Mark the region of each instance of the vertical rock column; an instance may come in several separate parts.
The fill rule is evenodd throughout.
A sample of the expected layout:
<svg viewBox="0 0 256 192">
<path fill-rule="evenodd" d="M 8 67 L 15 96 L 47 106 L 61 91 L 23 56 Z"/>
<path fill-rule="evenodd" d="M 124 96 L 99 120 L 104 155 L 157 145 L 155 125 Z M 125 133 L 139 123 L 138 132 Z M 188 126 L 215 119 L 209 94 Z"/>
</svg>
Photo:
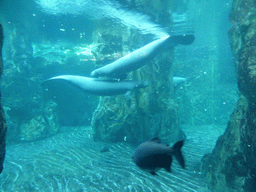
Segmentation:
<svg viewBox="0 0 256 192">
<path fill-rule="evenodd" d="M 137 70 L 130 73 L 129 72 L 128 79 L 133 80 L 141 80 L 148 81 L 149 85 L 148 88 L 140 89 L 132 93 L 131 104 L 129 107 L 124 96 L 101 97 L 98 107 L 94 113 L 92 122 L 92 126 L 95 132 L 94 139 L 98 141 L 112 142 L 125 141 L 138 143 L 149 139 L 156 136 L 159 136 L 163 142 L 173 142 L 177 140 L 179 135 L 180 129 L 178 121 L 178 106 L 173 100 L 172 74 L 173 48 L 165 50 L 157 55 L 154 59 L 148 61 L 148 64 Z M 110 24 L 105 28 L 101 24 L 95 34 L 101 34 L 101 38 L 105 37 L 104 44 L 106 49 L 100 49 L 109 54 L 109 53 L 116 48 L 123 53 L 135 47 L 139 48 L 148 43 L 143 42 L 145 36 L 137 33 L 133 29 L 113 27 L 109 28 Z M 168 21 L 171 26 L 171 2 L 169 6 L 169 1 L 156 1 L 159 3 L 140 1 L 138 8 L 142 6 L 143 3 L 149 3 L 144 7 L 152 7 L 152 9 L 147 9 L 147 11 L 154 10 L 153 17 L 160 18 L 157 20 L 165 19 L 164 24 Z M 94 53 L 98 61 L 96 63 L 97 67 L 102 66 L 99 58 L 107 58 L 99 51 Z M 109 45 L 107 45 L 108 39 L 111 37 L 116 37 L 112 39 L 120 39 L 120 42 L 109 41 Z M 132 42 L 137 44 L 132 46 Z M 162 5 L 163 2 L 167 4 Z"/>
<path fill-rule="evenodd" d="M 5 156 L 6 137 L 6 133 L 7 129 L 5 117 L 3 108 L 0 101 L 0 173 L 2 172 L 3 168 L 3 164 Z M 2 50 L 3 42 L 4 38 L 2 25 L 0 23 L 0 77 L 1 77 L 3 70 Z M 1 100 L 1 91 L 0 93 L 0 98 Z"/>
<path fill-rule="evenodd" d="M 240 98 L 234 111 L 231 117 L 227 128 L 224 134 L 220 136 L 212 153 L 203 157 L 202 172 L 208 183 L 208 187 L 213 191 L 219 191 L 236 192 L 240 191 L 249 192 L 254 192 L 256 188 L 256 165 L 255 161 L 256 157 L 256 10 L 256 4 L 255 0 L 234 0 L 232 10 L 230 14 L 230 19 L 234 24 L 229 33 L 232 49 L 235 59 L 235 63 L 237 71 L 238 87 L 241 93 Z"/>
<path fill-rule="evenodd" d="M 132 93 L 131 106 L 127 105 L 126 97 L 124 95 L 107 97 L 101 97 L 98 107 L 94 113 L 93 118 L 92 125 L 95 131 L 95 135 L 94 139 L 99 141 L 114 142 L 122 141 L 135 142 L 139 142 L 144 141 L 153 137 L 158 136 L 165 142 L 173 142 L 178 138 L 179 132 L 179 128 L 177 112 L 177 106 L 172 99 L 172 88 L 170 79 L 172 70 L 171 69 L 173 57 L 172 50 L 166 50 L 166 53 L 162 53 L 142 68 L 130 73 L 129 75 L 129 79 L 134 80 L 141 80 L 148 81 L 149 85 L 147 88 L 137 90 Z"/>
</svg>

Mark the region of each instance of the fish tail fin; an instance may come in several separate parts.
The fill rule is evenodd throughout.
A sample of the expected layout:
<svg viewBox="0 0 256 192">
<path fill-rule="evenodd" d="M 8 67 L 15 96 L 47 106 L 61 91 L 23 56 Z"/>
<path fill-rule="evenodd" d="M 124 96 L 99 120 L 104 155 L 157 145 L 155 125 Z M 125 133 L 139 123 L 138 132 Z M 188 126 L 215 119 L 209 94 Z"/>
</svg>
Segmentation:
<svg viewBox="0 0 256 192">
<path fill-rule="evenodd" d="M 195 38 L 194 34 L 184 34 L 180 35 L 172 35 L 171 38 L 173 44 L 176 45 L 180 44 L 181 45 L 189 45 L 193 43 L 195 39 Z"/>
<path fill-rule="evenodd" d="M 185 161 L 181 151 L 181 149 L 184 143 L 184 140 L 180 141 L 179 141 L 174 144 L 172 148 L 174 151 L 174 155 L 177 160 L 183 169 L 184 167 L 185 169 Z"/>
</svg>

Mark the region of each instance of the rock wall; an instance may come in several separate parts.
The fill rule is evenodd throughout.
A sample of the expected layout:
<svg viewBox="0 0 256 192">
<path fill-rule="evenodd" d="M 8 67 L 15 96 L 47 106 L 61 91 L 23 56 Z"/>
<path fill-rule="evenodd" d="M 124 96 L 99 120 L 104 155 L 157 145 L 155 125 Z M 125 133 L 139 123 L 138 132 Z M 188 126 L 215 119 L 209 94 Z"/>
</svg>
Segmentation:
<svg viewBox="0 0 256 192">
<path fill-rule="evenodd" d="M 234 0 L 230 15 L 230 19 L 233 23 L 233 26 L 229 32 L 232 50 L 235 58 L 235 63 L 237 72 L 238 86 L 241 94 L 235 110 L 230 118 L 228 126 L 225 132 L 218 140 L 212 154 L 205 155 L 202 160 L 202 173 L 208 182 L 208 186 L 211 191 L 230 191 L 234 192 L 238 191 L 251 192 L 255 191 L 256 187 L 256 165 L 255 161 L 256 157 L 256 109 L 255 105 L 256 101 L 256 56 L 256 11 L 255 13 L 256 3 L 254 0 Z"/>
<path fill-rule="evenodd" d="M 201 170 L 203 175 L 208 183 L 209 189 L 213 191 L 234 191 L 242 188 L 244 180 L 243 176 L 245 176 L 244 170 L 246 173 L 247 171 L 243 152 L 243 148 L 241 144 L 242 140 L 241 136 L 245 131 L 245 127 L 247 120 L 246 116 L 247 116 L 248 105 L 247 100 L 242 94 L 237 104 L 236 108 L 231 116 L 226 130 L 224 134 L 220 136 L 212 153 L 205 155 L 202 159 L 202 165 Z"/>
<path fill-rule="evenodd" d="M 5 117 L 2 105 L 0 100 L 0 174 L 3 170 L 3 164 L 5 156 L 6 136 L 6 133 L 7 129 Z M 1 23 L 0 26 L 0 79 L 3 71 L 2 49 L 4 38 L 3 29 Z M 0 93 L 0 98 L 1 100 L 1 91 Z"/>
<path fill-rule="evenodd" d="M 38 139 L 42 139 L 54 134 L 60 130 L 60 126 L 74 126 L 89 125 L 91 120 L 91 116 L 97 105 L 98 99 L 90 95 L 86 95 L 75 90 L 71 90 L 66 87 L 61 87 L 61 85 L 54 89 L 55 92 L 47 92 L 42 89 L 41 83 L 45 80 L 51 77 L 64 74 L 77 75 L 87 75 L 91 72 L 94 61 L 88 59 L 92 59 L 89 54 L 80 54 L 89 48 L 65 42 L 54 43 L 48 42 L 33 42 L 28 39 L 29 34 L 22 32 L 17 24 L 8 25 L 4 17 L 5 29 L 7 35 L 5 38 L 5 56 L 4 61 L 5 69 L 2 78 L 2 101 L 4 109 L 6 113 L 6 118 L 8 126 L 7 138 L 7 142 L 32 141 Z"/>
</svg>

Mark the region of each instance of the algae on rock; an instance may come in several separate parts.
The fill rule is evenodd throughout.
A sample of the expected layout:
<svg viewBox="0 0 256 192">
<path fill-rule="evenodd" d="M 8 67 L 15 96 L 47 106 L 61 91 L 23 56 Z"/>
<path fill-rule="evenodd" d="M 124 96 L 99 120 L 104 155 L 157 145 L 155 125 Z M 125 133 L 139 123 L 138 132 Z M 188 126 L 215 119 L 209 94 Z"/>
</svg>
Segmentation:
<svg viewBox="0 0 256 192">
<path fill-rule="evenodd" d="M 238 167 L 243 170 L 248 170 L 244 164 L 243 148 L 241 145 L 242 136 L 244 133 L 247 120 L 246 117 L 247 116 L 248 104 L 247 99 L 242 95 L 241 95 L 236 107 L 236 108 L 231 116 L 226 130 L 224 134 L 220 136 L 212 153 L 205 155 L 202 159 L 202 165 L 201 169 L 203 177 L 205 178 L 208 183 L 209 190 L 216 191 L 221 190 L 230 192 L 242 187 L 244 180 L 245 179 L 242 177 L 241 170 L 240 173 Z"/>
</svg>

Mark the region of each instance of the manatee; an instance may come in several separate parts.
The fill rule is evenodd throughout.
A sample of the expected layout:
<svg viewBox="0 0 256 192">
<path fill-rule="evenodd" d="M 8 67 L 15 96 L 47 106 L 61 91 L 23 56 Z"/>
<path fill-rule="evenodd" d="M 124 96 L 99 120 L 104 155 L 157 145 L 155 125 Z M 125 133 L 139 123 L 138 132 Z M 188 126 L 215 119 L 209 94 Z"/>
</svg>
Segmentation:
<svg viewBox="0 0 256 192">
<path fill-rule="evenodd" d="M 120 79 L 124 79 L 127 77 L 127 73 L 135 70 L 149 63 L 152 58 L 158 53 L 162 51 L 166 46 L 172 47 L 178 44 L 188 45 L 192 43 L 194 41 L 194 37 L 193 33 L 188 35 L 176 35 L 170 36 L 168 35 L 166 36 L 156 40 L 146 45 L 139 49 L 134 51 L 127 55 L 109 64 L 99 68 L 91 72 L 91 77 L 96 77 L 105 76 Z"/>
<path fill-rule="evenodd" d="M 100 79 L 81 76 L 69 75 L 63 75 L 59 76 L 53 77 L 52 78 L 45 80 L 42 84 L 42 85 L 47 91 L 47 86 L 51 86 L 54 82 L 58 82 L 67 83 L 72 86 L 79 88 L 85 92 L 91 94 L 101 96 L 110 96 L 114 95 L 127 94 L 136 89 L 140 88 L 144 88 L 148 86 L 148 83 L 145 81 L 137 81 L 127 80 L 123 81 L 113 80 L 102 80 Z"/>
</svg>

